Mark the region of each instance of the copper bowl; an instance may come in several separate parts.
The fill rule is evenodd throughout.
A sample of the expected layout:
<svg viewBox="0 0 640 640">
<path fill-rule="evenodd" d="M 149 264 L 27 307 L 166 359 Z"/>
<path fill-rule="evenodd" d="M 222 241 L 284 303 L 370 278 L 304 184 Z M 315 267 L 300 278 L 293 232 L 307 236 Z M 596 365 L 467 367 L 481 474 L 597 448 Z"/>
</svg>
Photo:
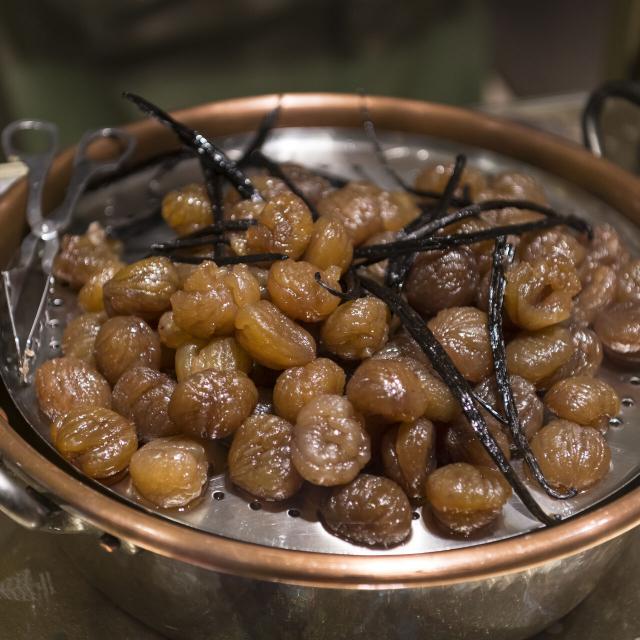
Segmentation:
<svg viewBox="0 0 640 640">
<path fill-rule="evenodd" d="M 0 508 L 27 527 L 90 532 L 97 536 L 61 536 L 60 541 L 80 567 L 119 604 L 171 637 L 205 638 L 310 637 L 335 638 L 374 632 L 376 638 L 405 637 L 427 632 L 430 638 L 475 638 L 490 632 L 492 638 L 521 639 L 560 618 L 587 595 L 623 546 L 624 534 L 640 523 L 640 488 L 630 491 L 610 503 L 556 527 L 489 544 L 432 553 L 385 556 L 337 555 L 292 551 L 231 540 L 184 527 L 117 501 L 69 474 L 30 443 L 26 430 L 0 417 Z M 378 128 L 429 135 L 486 149 L 535 165 L 592 193 L 635 222 L 640 222 L 640 180 L 564 140 L 506 121 L 454 107 L 385 97 L 370 97 L 367 102 Z M 318 126 L 359 127 L 361 96 L 334 94 L 286 94 L 279 126 Z M 175 116 L 212 137 L 251 130 L 278 99 L 273 95 L 213 103 L 179 112 Z M 19 243 L 24 227 L 26 184 L 23 179 L 0 200 L 0 261 L 6 262 Z M 133 163 L 140 163 L 177 147 L 172 134 L 147 119 L 125 127 L 139 140 Z M 60 199 L 69 174 L 73 149 L 57 158 L 49 179 L 48 198 L 52 204 Z M 107 145 L 94 151 L 97 155 L 108 154 Z M 47 499 L 23 488 L 25 482 Z M 103 550 L 114 552 L 107 559 Z"/>
</svg>

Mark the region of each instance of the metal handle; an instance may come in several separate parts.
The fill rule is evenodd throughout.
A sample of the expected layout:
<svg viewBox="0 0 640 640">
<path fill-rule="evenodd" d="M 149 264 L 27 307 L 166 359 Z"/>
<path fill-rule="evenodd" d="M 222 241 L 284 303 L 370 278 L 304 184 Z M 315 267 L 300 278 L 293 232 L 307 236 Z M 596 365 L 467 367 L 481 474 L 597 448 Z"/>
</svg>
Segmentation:
<svg viewBox="0 0 640 640">
<path fill-rule="evenodd" d="M 590 95 L 582 114 L 582 129 L 584 145 L 597 157 L 603 157 L 604 153 L 603 136 L 600 122 L 605 103 L 611 98 L 621 98 L 635 105 L 640 106 L 640 85 L 624 81 L 616 81 L 604 84 Z"/>
<path fill-rule="evenodd" d="M 42 196 L 45 180 L 50 166 L 58 147 L 58 130 L 55 124 L 49 122 L 36 120 L 18 120 L 9 124 L 2 132 L 2 145 L 5 155 L 9 158 L 19 158 L 29 169 L 28 176 L 29 190 L 26 215 L 28 224 L 33 231 L 39 230 L 43 220 L 42 211 Z M 30 153 L 16 147 L 14 140 L 15 134 L 21 131 L 44 131 L 48 136 L 46 151 L 36 153 Z"/>
<path fill-rule="evenodd" d="M 78 144 L 71 178 L 67 188 L 64 201 L 48 219 L 50 224 L 58 231 L 64 230 L 71 221 L 72 214 L 77 202 L 90 180 L 96 176 L 112 172 L 118 169 L 132 155 L 136 142 L 134 137 L 125 131 L 114 128 L 104 128 L 98 130 L 86 132 L 82 137 Z M 106 138 L 120 143 L 121 148 L 116 155 L 106 160 L 92 160 L 88 154 L 90 147 L 93 143 Z"/>
</svg>

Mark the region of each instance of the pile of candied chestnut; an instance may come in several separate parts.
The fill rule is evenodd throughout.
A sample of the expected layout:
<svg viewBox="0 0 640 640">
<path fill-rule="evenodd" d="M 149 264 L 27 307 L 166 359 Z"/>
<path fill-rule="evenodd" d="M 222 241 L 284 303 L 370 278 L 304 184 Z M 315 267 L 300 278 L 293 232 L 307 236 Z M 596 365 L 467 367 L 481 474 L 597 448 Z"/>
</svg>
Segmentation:
<svg viewBox="0 0 640 640">
<path fill-rule="evenodd" d="M 451 389 L 435 371 L 425 353 L 378 296 L 366 295 L 346 299 L 344 278 L 359 247 L 393 243 L 404 228 L 422 214 L 420 197 L 404 191 L 386 191 L 368 182 L 349 182 L 338 188 L 322 176 L 299 165 L 283 164 L 282 169 L 306 199 L 296 196 L 283 180 L 258 171 L 251 177 L 263 200 L 244 199 L 231 187 L 224 194 L 224 219 L 254 221 L 224 234 L 222 255 L 239 257 L 235 264 L 215 264 L 211 246 L 187 247 L 178 254 L 153 255 L 128 265 L 121 262 L 122 246 L 94 222 L 84 235 L 65 236 L 54 266 L 55 278 L 77 289 L 80 312 L 64 329 L 63 356 L 45 362 L 36 372 L 38 405 L 51 422 L 51 440 L 58 451 L 87 475 L 109 484 L 127 475 L 140 502 L 165 510 L 195 504 L 205 491 L 212 464 L 210 441 L 218 441 L 230 482 L 249 500 L 284 501 L 311 484 L 327 488 L 320 518 L 329 532 L 360 545 L 391 546 L 408 539 L 414 506 L 424 504 L 424 525 L 456 535 L 467 535 L 496 523 L 512 489 L 469 425 Z M 508 237 L 516 252 L 506 271 L 503 326 L 509 379 L 522 429 L 550 487 L 586 491 L 609 472 L 608 422 L 619 412 L 619 397 L 610 385 L 596 377 L 605 354 L 620 364 L 640 363 L 640 261 L 630 257 L 616 230 L 606 224 L 595 227 L 591 238 L 562 225 Z M 402 292 L 482 402 L 481 414 L 507 460 L 518 455 L 509 431 L 497 417 L 504 410 L 495 383 L 487 313 L 494 239 L 415 254 Z M 513 173 L 488 176 L 467 167 L 457 192 L 476 202 L 505 198 L 545 203 L 544 190 L 529 176 Z M 162 218 L 181 237 L 190 237 L 213 222 L 211 204 L 203 185 L 190 184 L 163 197 Z M 536 211 L 506 208 L 473 215 L 437 232 L 448 236 L 541 219 Z M 417 177 L 416 188 L 443 192 L 453 167 L 440 164 L 424 167 Z M 386 259 L 359 267 L 372 280 L 384 282 Z M 242 256 L 278 253 L 289 259 L 242 263 Z M 535 478 L 523 472 L 524 483 L 535 487 Z"/>
</svg>

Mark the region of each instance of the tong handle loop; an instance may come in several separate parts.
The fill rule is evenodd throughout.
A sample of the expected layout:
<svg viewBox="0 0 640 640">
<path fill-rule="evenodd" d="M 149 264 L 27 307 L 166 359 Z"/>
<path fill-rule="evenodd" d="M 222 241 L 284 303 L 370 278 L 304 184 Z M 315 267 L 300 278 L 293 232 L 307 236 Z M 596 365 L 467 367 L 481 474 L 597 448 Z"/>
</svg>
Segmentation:
<svg viewBox="0 0 640 640">
<path fill-rule="evenodd" d="M 131 155 L 135 146 L 135 138 L 124 130 L 113 128 L 104 128 L 98 130 L 86 132 L 82 137 L 77 147 L 72 174 L 63 203 L 48 219 L 53 229 L 58 232 L 63 231 L 69 224 L 77 202 L 90 180 L 96 176 L 112 172 L 120 168 Z M 91 158 L 89 154 L 90 148 L 94 143 L 106 139 L 110 139 L 118 142 L 120 147 L 115 155 L 105 160 L 96 160 Z"/>
<path fill-rule="evenodd" d="M 55 124 L 45 121 L 25 119 L 15 121 L 6 126 L 2 133 L 1 139 L 3 151 L 8 158 L 19 158 L 29 169 L 28 175 L 29 189 L 26 214 L 28 224 L 33 232 L 40 235 L 43 222 L 42 207 L 42 196 L 44 185 L 49 168 L 58 147 L 58 130 Z M 18 148 L 15 143 L 16 134 L 21 131 L 41 131 L 47 134 L 47 144 L 45 150 L 41 152 L 31 152 Z"/>
</svg>

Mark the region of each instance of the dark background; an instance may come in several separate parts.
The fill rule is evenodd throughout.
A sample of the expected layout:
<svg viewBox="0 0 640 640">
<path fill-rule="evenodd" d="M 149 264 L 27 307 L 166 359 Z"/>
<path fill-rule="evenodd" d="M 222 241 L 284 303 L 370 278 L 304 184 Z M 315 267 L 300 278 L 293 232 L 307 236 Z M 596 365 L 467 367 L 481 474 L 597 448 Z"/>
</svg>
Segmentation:
<svg viewBox="0 0 640 640">
<path fill-rule="evenodd" d="M 498 103 L 518 97 L 587 91 L 606 79 L 639 76 L 640 3 L 629 0 L 491 0 L 487 2 L 467 0 L 0 0 L 0 126 L 18 117 L 51 119 L 61 126 L 64 142 L 74 141 L 86 128 L 116 124 L 135 116 L 119 96 L 123 88 L 138 92 L 170 109 L 233 96 L 286 91 L 355 91 L 413 97 L 459 104 Z"/>
</svg>

